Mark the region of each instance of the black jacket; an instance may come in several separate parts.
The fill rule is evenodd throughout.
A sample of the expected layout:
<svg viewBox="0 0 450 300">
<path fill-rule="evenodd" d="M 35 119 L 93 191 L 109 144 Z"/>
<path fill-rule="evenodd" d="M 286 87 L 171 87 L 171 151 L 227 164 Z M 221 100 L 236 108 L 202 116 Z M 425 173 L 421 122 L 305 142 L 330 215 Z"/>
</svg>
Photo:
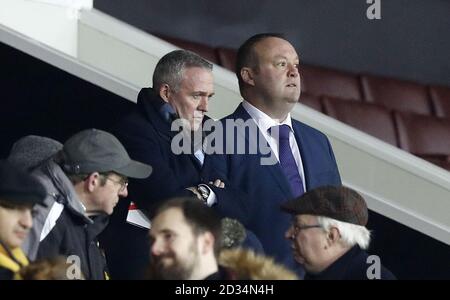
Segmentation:
<svg viewBox="0 0 450 300">
<path fill-rule="evenodd" d="M 56 219 L 54 226 L 43 230 L 45 238 L 39 244 L 37 255 L 37 259 L 59 256 L 68 257 L 69 269 L 71 264 L 79 261 L 82 274 L 84 279 L 95 280 L 106 279 L 107 272 L 105 259 L 102 252 L 99 248 L 97 238 L 107 225 L 108 220 L 108 216 L 104 215 L 100 215 L 91 218 L 86 216 L 72 185 L 59 166 L 51 160 L 34 175 L 42 182 L 46 188 L 55 199 L 45 220 Z M 59 213 L 53 213 L 59 209 Z"/>
<path fill-rule="evenodd" d="M 11 270 L 1 267 L 0 268 L 0 280 L 13 280 L 14 278 L 14 274 Z"/>
<path fill-rule="evenodd" d="M 146 210 L 151 215 L 156 207 L 163 201 L 173 197 L 194 195 L 185 188 L 196 186 L 204 181 L 202 177 L 203 168 L 195 156 L 191 154 L 175 154 L 171 148 L 171 142 L 178 132 L 171 131 L 171 122 L 174 118 L 165 109 L 165 102 L 150 88 L 143 88 L 139 93 L 135 111 L 123 118 L 119 123 L 113 133 L 123 144 L 132 159 L 151 165 L 154 171 L 147 179 L 131 179 L 129 186 L 129 198 L 119 201 L 110 220 L 110 224 L 102 236 L 101 241 L 102 245 L 105 249 L 108 264 L 112 279 L 135 279 L 142 278 L 145 268 L 149 262 L 149 250 L 148 231 L 126 223 L 127 211 L 130 201 L 136 203 L 137 207 Z M 218 204 L 214 206 L 223 216 L 238 217 L 230 212 L 236 212 L 242 214 L 241 218 L 248 214 L 244 209 L 236 209 L 236 200 L 231 208 L 226 205 L 229 201 L 223 200 L 230 197 L 237 198 L 237 192 L 230 189 L 222 189 L 209 185 L 217 196 Z"/>
<path fill-rule="evenodd" d="M 311 274 L 307 273 L 304 280 L 368 280 L 368 274 L 368 269 L 372 267 L 372 263 L 367 262 L 368 254 L 356 245 L 347 252 L 326 269 L 318 274 Z M 384 266 L 380 265 L 380 278 L 374 278 L 372 279 L 390 280 L 396 280 L 395 276 L 387 269 Z M 372 274 L 370 269 L 369 273 Z"/>
<path fill-rule="evenodd" d="M 40 243 L 37 258 L 49 258 L 61 255 L 69 258 L 69 264 L 75 262 L 70 256 L 74 255 L 79 257 L 81 271 L 85 279 L 94 280 L 101 280 L 106 279 L 107 270 L 106 265 L 106 261 L 101 251 L 98 246 L 97 236 L 105 227 L 107 223 L 107 216 L 97 216 L 93 218 L 94 223 L 88 223 L 68 209 L 65 209 L 62 213 L 51 233 Z"/>
<path fill-rule="evenodd" d="M 171 123 L 174 117 L 169 115 L 163 107 L 167 104 L 150 88 L 142 88 L 138 96 L 136 110 L 122 120 L 117 126 L 113 133 L 123 144 L 132 159 L 151 165 L 154 171 L 147 179 L 131 179 L 128 200 L 134 201 L 140 209 L 144 209 L 151 214 L 160 203 L 168 198 L 180 196 L 194 196 L 186 188 L 202 183 L 206 183 L 203 177 L 205 170 L 193 154 L 175 154 L 171 148 L 172 139 L 179 133 L 171 130 Z M 226 206 L 227 201 L 219 201 L 215 208 L 222 214 L 230 217 L 243 218 L 249 213 L 235 201 L 233 207 Z M 237 198 L 243 198 L 239 192 L 230 188 L 223 189 L 207 184 L 217 196 L 218 199 Z M 204 121 L 210 119 L 205 116 Z M 237 204 L 240 209 L 235 208 Z"/>
</svg>

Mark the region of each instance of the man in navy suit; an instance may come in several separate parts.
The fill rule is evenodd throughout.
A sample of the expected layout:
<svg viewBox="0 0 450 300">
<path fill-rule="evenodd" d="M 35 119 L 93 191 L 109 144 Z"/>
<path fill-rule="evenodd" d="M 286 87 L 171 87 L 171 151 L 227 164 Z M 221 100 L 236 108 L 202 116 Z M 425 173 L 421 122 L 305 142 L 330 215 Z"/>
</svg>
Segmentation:
<svg viewBox="0 0 450 300">
<path fill-rule="evenodd" d="M 240 221 L 260 239 L 266 254 L 274 256 L 276 260 L 297 271 L 301 277 L 305 272 L 294 262 L 289 244 L 284 238 L 284 233 L 289 227 L 290 217 L 280 211 L 279 206 L 285 201 L 298 196 L 309 190 L 322 185 L 341 185 L 341 180 L 332 149 L 326 136 L 321 132 L 291 118 L 290 113 L 298 101 L 301 90 L 298 55 L 292 45 L 279 34 L 259 34 L 248 39 L 238 50 L 236 70 L 241 94 L 244 100 L 233 113 L 221 120 L 223 132 L 223 155 L 216 148 L 210 151 L 217 153 L 207 156 L 206 163 L 210 172 L 206 177 L 219 178 L 227 184 L 239 189 L 246 195 L 245 204 L 246 209 L 250 214 Z"/>
<path fill-rule="evenodd" d="M 131 201 L 141 210 L 151 216 L 156 208 L 161 202 L 173 197 L 197 197 L 209 206 L 213 206 L 224 215 L 243 219 L 245 213 L 234 200 L 232 210 L 227 207 L 227 197 L 239 199 L 230 188 L 226 187 L 222 181 L 215 179 L 205 182 L 201 175 L 203 169 L 204 153 L 201 146 L 203 137 L 201 125 L 208 118 L 204 115 L 208 110 L 208 100 L 214 93 L 212 69 L 213 65 L 192 52 L 181 50 L 177 50 L 169 53 L 160 59 L 153 74 L 153 88 L 143 88 L 139 94 L 135 111 L 121 120 L 114 132 L 132 157 L 152 165 L 154 172 L 150 177 L 144 180 L 131 180 L 129 197 L 119 203 L 101 240 L 105 250 L 110 274 L 113 279 L 136 279 L 143 278 L 143 273 L 149 262 L 149 253 L 150 245 L 148 235 L 148 228 L 140 228 L 130 223 L 128 216 Z M 195 144 L 192 138 L 196 133 L 200 133 L 200 143 Z M 183 125 L 182 130 L 173 130 L 175 123 Z M 190 151 L 180 152 L 183 143 Z M 258 247 L 256 237 L 253 246 Z"/>
</svg>

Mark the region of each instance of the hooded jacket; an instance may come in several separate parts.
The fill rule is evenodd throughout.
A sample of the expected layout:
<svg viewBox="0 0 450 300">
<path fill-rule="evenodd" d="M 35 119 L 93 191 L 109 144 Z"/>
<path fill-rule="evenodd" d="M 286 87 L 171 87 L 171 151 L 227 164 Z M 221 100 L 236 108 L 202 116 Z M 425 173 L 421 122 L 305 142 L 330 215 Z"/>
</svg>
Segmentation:
<svg viewBox="0 0 450 300">
<path fill-rule="evenodd" d="M 65 256 L 69 265 L 68 272 L 69 279 L 80 279 L 78 275 L 80 269 L 83 278 L 98 280 L 107 278 L 106 262 L 102 252 L 99 248 L 97 238 L 106 226 L 108 221 L 108 215 L 100 215 L 93 217 L 89 217 L 85 214 L 85 210 L 74 189 L 73 185 L 60 167 L 53 160 L 49 160 L 32 174 L 44 185 L 48 195 L 45 201 L 47 208 L 41 208 L 33 218 L 34 226 L 28 237 L 24 247 L 31 259 L 38 259 L 53 258 L 57 256 Z"/>
</svg>

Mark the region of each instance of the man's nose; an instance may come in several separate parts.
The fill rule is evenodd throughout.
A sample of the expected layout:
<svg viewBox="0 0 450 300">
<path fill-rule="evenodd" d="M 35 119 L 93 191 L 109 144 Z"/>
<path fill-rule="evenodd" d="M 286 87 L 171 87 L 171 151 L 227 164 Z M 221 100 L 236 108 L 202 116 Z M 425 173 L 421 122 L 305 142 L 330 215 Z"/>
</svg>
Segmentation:
<svg viewBox="0 0 450 300">
<path fill-rule="evenodd" d="M 24 228 L 26 229 L 30 229 L 32 227 L 33 223 L 31 211 L 30 209 L 26 209 L 26 210 L 21 211 L 21 215 L 19 221 L 20 225 Z"/>
<path fill-rule="evenodd" d="M 151 245 L 151 251 L 150 251 L 153 256 L 160 256 L 163 252 L 163 247 L 161 241 L 160 243 L 158 239 L 155 239 Z"/>
<path fill-rule="evenodd" d="M 201 111 L 206 112 L 208 111 L 209 97 L 205 96 L 203 97 L 202 97 L 199 104 L 197 108 L 197 110 Z"/>
<path fill-rule="evenodd" d="M 298 77 L 299 75 L 299 73 L 298 66 L 294 64 L 289 64 L 289 71 L 288 76 L 293 77 Z"/>
<path fill-rule="evenodd" d="M 294 231 L 293 233 L 293 228 L 291 225 L 288 230 L 285 233 L 285 238 L 290 240 L 293 239 L 294 235 L 293 236 Z"/>
<path fill-rule="evenodd" d="M 128 195 L 128 189 L 126 186 L 123 190 L 119 190 L 119 196 L 122 197 L 127 197 Z"/>
</svg>

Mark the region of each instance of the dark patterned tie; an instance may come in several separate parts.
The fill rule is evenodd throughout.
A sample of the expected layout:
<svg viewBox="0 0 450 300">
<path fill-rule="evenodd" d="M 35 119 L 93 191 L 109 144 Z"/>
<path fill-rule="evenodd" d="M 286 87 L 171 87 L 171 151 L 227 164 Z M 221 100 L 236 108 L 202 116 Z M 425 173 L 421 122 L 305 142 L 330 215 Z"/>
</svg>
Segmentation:
<svg viewBox="0 0 450 300">
<path fill-rule="evenodd" d="M 277 126 L 278 127 L 279 133 L 279 158 L 282 169 L 290 185 L 293 196 L 296 197 L 301 196 L 304 192 L 302 180 L 300 175 L 298 171 L 298 167 L 296 163 L 290 147 L 289 138 L 290 126 L 283 124 L 285 125 L 274 126 L 269 129 L 269 133 L 275 132 Z M 273 136 L 276 138 L 275 133 Z"/>
</svg>

